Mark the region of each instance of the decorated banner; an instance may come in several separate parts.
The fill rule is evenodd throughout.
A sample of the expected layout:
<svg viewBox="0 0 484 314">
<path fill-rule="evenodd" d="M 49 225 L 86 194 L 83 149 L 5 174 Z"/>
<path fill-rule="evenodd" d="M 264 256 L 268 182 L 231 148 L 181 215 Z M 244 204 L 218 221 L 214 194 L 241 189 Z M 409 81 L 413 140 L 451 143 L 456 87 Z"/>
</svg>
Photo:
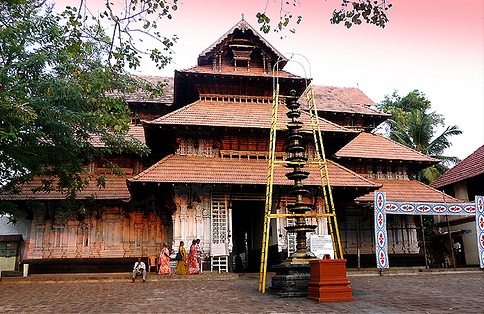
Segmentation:
<svg viewBox="0 0 484 314">
<path fill-rule="evenodd" d="M 377 267 L 381 269 L 389 267 L 388 258 L 388 247 L 386 225 L 386 217 L 385 208 L 386 198 L 385 193 L 381 192 L 377 192 L 375 195 L 375 231 L 376 251 Z"/>
<path fill-rule="evenodd" d="M 388 240 L 386 226 L 386 214 L 430 215 L 475 215 L 476 219 L 476 228 L 478 247 L 478 251 L 480 263 L 480 267 L 484 268 L 484 196 L 476 196 L 475 203 L 428 203 L 396 202 L 386 200 L 386 194 L 383 192 L 375 192 L 374 214 L 375 220 L 375 240 L 377 267 L 381 269 L 385 268 L 389 268 L 388 253 Z"/>
<path fill-rule="evenodd" d="M 476 230 L 478 246 L 479 257 L 480 263 L 480 267 L 484 269 L 484 197 L 482 196 L 476 196 L 475 200 L 476 206 Z"/>
</svg>

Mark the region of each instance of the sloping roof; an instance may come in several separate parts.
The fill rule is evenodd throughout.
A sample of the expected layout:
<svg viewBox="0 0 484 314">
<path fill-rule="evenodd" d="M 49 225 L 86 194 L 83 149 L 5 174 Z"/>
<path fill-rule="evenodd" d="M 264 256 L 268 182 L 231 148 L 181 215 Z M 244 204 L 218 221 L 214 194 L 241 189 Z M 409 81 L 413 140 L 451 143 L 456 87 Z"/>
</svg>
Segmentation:
<svg viewBox="0 0 484 314">
<path fill-rule="evenodd" d="M 395 160 L 410 161 L 430 163 L 437 163 L 439 160 L 432 158 L 380 135 L 366 132 L 362 132 L 334 155 L 338 158 L 358 158 L 384 160 Z"/>
<path fill-rule="evenodd" d="M 166 84 L 163 88 L 164 94 L 151 98 L 150 97 L 149 93 L 144 90 L 139 90 L 133 93 L 123 94 L 127 102 L 153 103 L 160 103 L 170 105 L 173 103 L 174 85 L 174 77 L 153 76 L 141 75 L 135 76 L 143 83 L 150 84 L 155 87 L 158 84 Z"/>
<path fill-rule="evenodd" d="M 127 187 L 126 180 L 127 176 L 119 176 L 112 174 L 105 174 L 105 188 L 99 187 L 97 186 L 96 177 L 101 175 L 95 176 L 89 180 L 89 184 L 87 188 L 81 191 L 77 192 L 76 199 L 80 200 L 92 197 L 94 197 L 99 200 L 123 200 L 131 198 Z M 19 193 L 11 194 L 0 194 L 0 199 L 7 200 L 61 200 L 66 198 L 66 195 L 59 192 L 52 191 L 48 193 L 42 191 L 34 192 L 34 190 L 42 184 L 41 178 L 37 178 L 18 187 Z"/>
<path fill-rule="evenodd" d="M 0 235 L 0 242 L 16 242 L 23 241 L 23 237 L 20 233 L 20 235 Z"/>
<path fill-rule="evenodd" d="M 205 58 L 215 50 L 216 50 L 219 45 L 229 38 L 229 35 L 233 34 L 235 31 L 237 29 L 243 32 L 251 31 L 258 40 L 265 46 L 266 50 L 272 52 L 273 55 L 272 60 L 281 60 L 280 64 L 283 66 L 288 60 L 267 41 L 249 24 L 242 18 L 240 21 L 231 28 L 211 45 L 199 54 L 199 64 L 201 63 L 200 60 L 203 60 Z"/>
<path fill-rule="evenodd" d="M 191 156 L 169 155 L 141 173 L 127 181 L 134 182 L 179 183 L 200 183 L 223 184 L 267 184 L 267 171 L 268 161 L 264 159 L 238 159 Z M 343 167 L 334 162 L 328 160 L 328 170 L 332 187 L 354 187 L 375 188 L 379 186 L 346 168 Z M 274 184 L 283 185 L 289 185 L 294 183 L 288 179 L 284 175 L 291 170 L 281 166 L 274 169 Z M 306 167 L 305 170 L 311 173 L 308 179 L 304 180 L 304 185 L 321 185 L 321 181 L 317 167 Z"/>
<path fill-rule="evenodd" d="M 269 129 L 271 124 L 272 107 L 270 103 L 246 102 L 243 101 L 239 102 L 217 101 L 200 100 L 193 103 L 152 121 L 146 121 L 145 124 L 164 125 L 203 126 L 232 127 Z M 323 119 L 319 119 L 322 132 L 340 132 L 355 133 L 355 132 Z M 286 129 L 285 125 L 289 120 L 286 115 L 287 110 L 284 106 L 280 106 L 278 110 L 278 119 L 279 129 Z M 308 124 L 311 123 L 310 118 L 306 113 L 302 112 L 300 121 Z"/>
<path fill-rule="evenodd" d="M 211 65 L 201 65 L 203 66 L 196 65 L 178 72 L 189 73 L 193 73 L 219 75 L 226 75 L 246 77 L 256 77 L 265 76 L 271 78 L 276 78 L 274 77 L 283 78 L 288 78 L 304 80 L 305 79 L 299 76 L 283 70 L 275 71 L 271 71 L 265 72 L 263 68 L 254 67 L 249 70 L 240 69 L 237 71 L 234 70 L 234 66 L 227 66 L 227 65 L 220 67 L 216 70 L 213 69 Z M 310 79 L 307 80 L 310 81 Z"/>
<path fill-rule="evenodd" d="M 377 110 L 375 103 L 358 88 L 346 87 L 338 87 L 314 85 L 313 90 L 317 105 L 317 109 L 320 111 L 340 113 L 359 114 L 363 115 L 378 116 L 391 117 L 391 115 Z"/>
<path fill-rule="evenodd" d="M 133 138 L 138 140 L 142 143 L 145 144 L 145 136 L 144 129 L 142 125 L 139 125 L 131 124 L 127 133 L 127 137 L 129 138 Z M 101 141 L 101 140 L 100 136 L 96 135 L 95 136 L 91 136 L 90 141 L 91 144 L 95 147 L 105 147 L 105 143 Z"/>
<path fill-rule="evenodd" d="M 371 180 L 374 182 L 383 186 L 376 191 L 372 192 L 360 197 L 356 198 L 356 202 L 370 202 L 374 201 L 374 192 L 385 192 L 387 200 L 398 202 L 417 202 L 456 203 L 461 201 L 453 197 L 443 193 L 421 182 L 414 180 Z"/>
<path fill-rule="evenodd" d="M 440 177 L 430 184 L 432 187 L 439 188 L 461 181 L 484 174 L 484 145 L 483 145 L 470 155 L 463 160 L 447 171 Z"/>
</svg>

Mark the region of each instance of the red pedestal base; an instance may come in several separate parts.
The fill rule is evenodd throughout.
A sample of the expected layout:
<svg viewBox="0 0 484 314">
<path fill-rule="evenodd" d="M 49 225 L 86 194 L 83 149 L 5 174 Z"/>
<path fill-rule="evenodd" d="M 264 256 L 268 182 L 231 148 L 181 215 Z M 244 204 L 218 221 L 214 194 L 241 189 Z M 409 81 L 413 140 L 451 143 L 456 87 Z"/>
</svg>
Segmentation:
<svg viewBox="0 0 484 314">
<path fill-rule="evenodd" d="M 349 287 L 350 283 L 347 278 L 346 273 L 346 260 L 326 260 L 310 260 L 310 280 L 308 286 L 308 298 L 318 302 L 339 302 L 354 301 L 351 288 Z"/>
</svg>

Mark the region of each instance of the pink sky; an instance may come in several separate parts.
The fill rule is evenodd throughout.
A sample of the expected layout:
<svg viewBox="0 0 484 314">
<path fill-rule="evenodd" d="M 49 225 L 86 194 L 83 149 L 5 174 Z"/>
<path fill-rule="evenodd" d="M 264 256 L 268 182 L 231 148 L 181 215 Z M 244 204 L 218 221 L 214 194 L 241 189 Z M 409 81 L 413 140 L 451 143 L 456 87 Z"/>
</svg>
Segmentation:
<svg viewBox="0 0 484 314">
<path fill-rule="evenodd" d="M 300 6 L 293 9 L 293 15 L 303 15 L 303 22 L 297 27 L 296 34 L 286 33 L 282 40 L 280 32 L 262 35 L 282 54 L 298 53 L 309 60 L 311 76 L 314 84 L 344 87 L 358 87 L 375 102 L 380 102 L 384 96 L 396 90 L 403 96 L 413 89 L 423 91 L 432 103 L 432 109 L 445 116 L 447 125 L 458 125 L 464 133 L 452 139 L 453 147 L 447 150 L 445 154 L 464 158 L 484 144 L 484 0 L 392 0 L 393 6 L 389 12 L 390 23 L 384 29 L 367 25 L 347 29 L 341 25 L 330 25 L 329 20 L 332 10 L 339 7 L 341 0 L 299 0 Z M 179 0 L 178 9 L 173 19 L 160 24 L 165 35 L 176 34 L 181 38 L 175 47 L 174 64 L 159 72 L 148 61 L 139 69 L 141 73 L 155 75 L 173 75 L 173 69 L 182 69 L 195 65 L 199 54 L 239 21 L 243 12 L 248 23 L 258 30 L 255 14 L 264 9 L 267 0 L 241 0 L 237 1 L 217 0 Z M 278 17 L 277 0 L 269 0 L 273 20 Z M 305 75 L 295 63 L 287 68 L 296 74 Z M 306 66 L 306 73 L 309 77 L 309 66 Z M 298 61 L 307 62 L 299 57 Z M 71 0 L 75 5 L 79 1 Z"/>
</svg>

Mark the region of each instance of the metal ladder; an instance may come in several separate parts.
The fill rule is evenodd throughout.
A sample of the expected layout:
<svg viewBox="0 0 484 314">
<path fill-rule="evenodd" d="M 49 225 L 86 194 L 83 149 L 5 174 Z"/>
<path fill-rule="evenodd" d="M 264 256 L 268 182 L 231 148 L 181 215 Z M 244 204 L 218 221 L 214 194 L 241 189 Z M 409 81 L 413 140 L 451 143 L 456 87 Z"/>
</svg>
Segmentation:
<svg viewBox="0 0 484 314">
<path fill-rule="evenodd" d="M 267 179 L 265 203 L 265 210 L 263 231 L 261 261 L 259 283 L 259 291 L 265 294 L 267 274 L 267 259 L 269 242 L 270 220 L 274 218 L 286 218 L 303 217 L 307 218 L 316 217 L 326 217 L 327 219 L 329 232 L 331 236 L 333 245 L 335 259 L 343 259 L 343 252 L 339 232 L 331 189 L 327 164 L 324 149 L 322 137 L 313 89 L 310 85 L 306 91 L 306 98 L 309 109 L 309 114 L 311 118 L 311 124 L 305 124 L 304 127 L 311 127 L 305 132 L 311 132 L 313 136 L 316 154 L 315 160 L 306 162 L 308 166 L 317 166 L 321 179 L 321 185 L 325 206 L 325 213 L 285 214 L 272 214 L 273 185 L 274 169 L 276 165 L 281 165 L 288 164 L 288 162 L 279 162 L 275 160 L 277 121 L 278 108 L 280 99 L 279 94 L 279 84 L 276 84 L 274 89 L 272 106 L 269 151 Z"/>
</svg>

